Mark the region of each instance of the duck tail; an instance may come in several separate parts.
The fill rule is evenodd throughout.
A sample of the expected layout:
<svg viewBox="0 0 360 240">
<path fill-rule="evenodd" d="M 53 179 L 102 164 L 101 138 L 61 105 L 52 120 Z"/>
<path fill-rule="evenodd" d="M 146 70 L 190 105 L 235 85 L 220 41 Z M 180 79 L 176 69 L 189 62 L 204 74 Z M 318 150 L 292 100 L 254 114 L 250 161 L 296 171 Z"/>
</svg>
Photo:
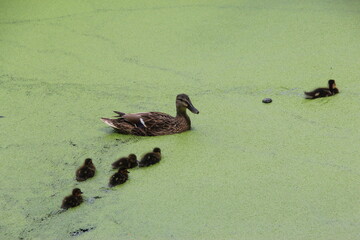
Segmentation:
<svg viewBox="0 0 360 240">
<path fill-rule="evenodd" d="M 310 99 L 311 99 L 315 96 L 313 96 L 313 92 L 306 92 L 304 91 L 305 98 Z"/>
<path fill-rule="evenodd" d="M 113 124 L 113 120 L 108 118 L 101 118 L 101 122 L 102 120 L 103 122 L 111 127 L 115 128 L 117 127 Z"/>
<path fill-rule="evenodd" d="M 121 117 L 125 115 L 125 113 L 117 111 L 112 111 L 118 115 L 114 116 L 115 117 Z"/>
</svg>

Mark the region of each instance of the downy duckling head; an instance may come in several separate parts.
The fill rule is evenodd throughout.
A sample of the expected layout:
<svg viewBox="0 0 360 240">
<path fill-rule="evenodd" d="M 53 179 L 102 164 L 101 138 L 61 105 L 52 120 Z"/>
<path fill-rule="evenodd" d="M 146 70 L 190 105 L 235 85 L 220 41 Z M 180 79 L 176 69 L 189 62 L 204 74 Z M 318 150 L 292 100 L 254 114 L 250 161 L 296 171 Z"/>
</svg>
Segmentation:
<svg viewBox="0 0 360 240">
<path fill-rule="evenodd" d="M 90 158 L 86 158 L 85 161 L 85 165 L 91 165 L 92 163 L 92 159 Z"/>
<path fill-rule="evenodd" d="M 153 149 L 153 152 L 160 153 L 161 153 L 161 149 L 157 147 Z"/>
<path fill-rule="evenodd" d="M 84 193 L 78 188 L 74 188 L 72 192 L 72 195 L 75 196 L 79 196 Z"/>
<path fill-rule="evenodd" d="M 328 81 L 329 89 L 335 89 L 336 87 L 336 85 L 335 80 L 331 79 Z"/>
</svg>

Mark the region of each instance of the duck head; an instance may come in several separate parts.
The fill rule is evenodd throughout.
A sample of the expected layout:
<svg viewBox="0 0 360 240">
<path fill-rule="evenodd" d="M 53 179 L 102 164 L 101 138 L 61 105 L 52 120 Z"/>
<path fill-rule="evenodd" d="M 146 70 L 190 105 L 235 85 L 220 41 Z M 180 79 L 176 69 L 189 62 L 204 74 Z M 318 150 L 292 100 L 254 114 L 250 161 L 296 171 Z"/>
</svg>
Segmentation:
<svg viewBox="0 0 360 240">
<path fill-rule="evenodd" d="M 335 89 L 336 87 L 336 85 L 335 80 L 330 79 L 328 82 L 329 88 L 330 89 Z"/>
<path fill-rule="evenodd" d="M 193 105 L 188 95 L 184 94 L 178 94 L 176 98 L 176 106 L 178 110 L 178 111 L 183 112 L 187 111 L 186 110 L 186 108 L 190 110 L 192 113 L 199 114 L 199 112 Z"/>
<path fill-rule="evenodd" d="M 74 188 L 72 192 L 72 195 L 75 196 L 80 196 L 83 192 L 78 188 Z"/>
<path fill-rule="evenodd" d="M 92 163 L 92 159 L 88 158 L 86 159 L 85 160 L 85 165 L 91 165 Z"/>
<path fill-rule="evenodd" d="M 137 160 L 137 159 L 136 155 L 132 153 L 132 155 L 131 153 L 128 157 L 131 162 L 136 162 Z"/>
<path fill-rule="evenodd" d="M 160 148 L 157 147 L 153 149 L 153 152 L 161 153 L 161 152 Z"/>
</svg>

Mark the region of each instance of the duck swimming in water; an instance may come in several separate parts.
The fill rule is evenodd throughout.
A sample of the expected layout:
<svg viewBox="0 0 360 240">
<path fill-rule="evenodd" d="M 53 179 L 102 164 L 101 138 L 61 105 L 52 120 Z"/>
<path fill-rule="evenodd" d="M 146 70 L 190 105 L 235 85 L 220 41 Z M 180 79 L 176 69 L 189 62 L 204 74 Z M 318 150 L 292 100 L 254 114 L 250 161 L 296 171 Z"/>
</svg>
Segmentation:
<svg viewBox="0 0 360 240">
<path fill-rule="evenodd" d="M 79 181 L 84 181 L 88 179 L 88 178 L 92 178 L 95 174 L 96 169 L 93 163 L 92 164 L 92 159 L 88 158 L 86 158 L 84 163 L 76 172 L 76 180 Z"/>
<path fill-rule="evenodd" d="M 113 128 L 118 132 L 124 134 L 129 134 L 143 136 L 153 136 L 174 134 L 186 131 L 191 129 L 191 122 L 189 117 L 186 112 L 186 109 L 188 109 L 193 113 L 198 114 L 199 112 L 193 105 L 188 95 L 184 94 L 179 94 L 176 98 L 176 107 L 177 113 L 175 117 L 172 116 L 165 113 L 157 112 L 135 113 L 130 114 L 126 114 L 122 112 L 113 111 L 118 114 L 116 119 L 101 118 L 102 121 Z"/>
<path fill-rule="evenodd" d="M 127 169 L 122 169 L 120 168 L 117 173 L 113 174 L 110 178 L 109 183 L 109 187 L 113 187 L 124 183 L 128 180 L 128 173 Z"/>
<path fill-rule="evenodd" d="M 139 167 L 145 167 L 158 163 L 161 159 L 161 152 L 160 148 L 157 148 L 157 147 L 153 149 L 153 152 L 146 153 L 142 158 L 139 163 Z"/>
<path fill-rule="evenodd" d="M 83 197 L 81 195 L 83 192 L 78 188 L 74 188 L 71 195 L 68 196 L 64 198 L 62 204 L 61 208 L 66 209 L 78 206 L 83 202 Z"/>
<path fill-rule="evenodd" d="M 310 92 L 304 92 L 306 98 L 308 99 L 312 99 L 324 97 L 332 96 L 338 93 L 339 93 L 339 91 L 337 87 L 336 88 L 335 80 L 332 80 L 332 79 L 328 81 L 328 88 L 318 88 Z"/>
<path fill-rule="evenodd" d="M 124 169 L 128 169 L 133 168 L 139 165 L 138 164 L 137 158 L 135 154 L 131 154 L 127 157 L 123 157 L 119 159 L 113 163 L 112 164 L 112 168 L 115 169 L 119 169 L 117 168 Z"/>
</svg>

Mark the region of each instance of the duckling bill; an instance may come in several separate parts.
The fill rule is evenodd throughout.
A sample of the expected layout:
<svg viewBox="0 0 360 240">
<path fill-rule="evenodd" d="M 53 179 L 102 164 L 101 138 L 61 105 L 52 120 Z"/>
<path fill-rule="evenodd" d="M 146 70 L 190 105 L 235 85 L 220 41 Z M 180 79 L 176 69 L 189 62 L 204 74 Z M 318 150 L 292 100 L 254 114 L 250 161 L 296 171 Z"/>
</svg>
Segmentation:
<svg viewBox="0 0 360 240">
<path fill-rule="evenodd" d="M 323 97 L 327 97 L 332 96 L 340 92 L 336 86 L 335 80 L 330 79 L 328 82 L 328 88 L 318 88 L 310 92 L 304 92 L 306 98 L 309 99 L 314 99 Z"/>
<path fill-rule="evenodd" d="M 113 187 L 124 183 L 128 180 L 128 174 L 129 172 L 125 169 L 119 169 L 117 173 L 113 174 L 110 178 L 109 183 L 109 187 Z"/>
<path fill-rule="evenodd" d="M 80 205 L 83 201 L 83 197 L 80 195 L 83 193 L 79 188 L 75 188 L 74 190 L 73 188 L 72 194 L 64 198 L 62 204 L 61 208 L 66 209 L 72 208 Z"/>
<path fill-rule="evenodd" d="M 145 167 L 158 163 L 161 159 L 161 152 L 160 148 L 157 148 L 157 147 L 153 149 L 153 152 L 146 153 L 142 158 L 139 163 L 139 167 Z"/>
<path fill-rule="evenodd" d="M 133 168 L 139 165 L 138 164 L 137 158 L 135 154 L 131 154 L 127 157 L 123 157 L 119 159 L 113 163 L 112 164 L 112 168 L 115 169 L 119 169 L 117 168 L 124 169 L 128 169 Z"/>
<path fill-rule="evenodd" d="M 88 158 L 86 158 L 84 163 L 76 172 L 76 180 L 79 181 L 84 181 L 88 179 L 88 178 L 92 178 L 95 174 L 96 169 L 93 163 L 92 164 L 92 159 Z"/>
</svg>

